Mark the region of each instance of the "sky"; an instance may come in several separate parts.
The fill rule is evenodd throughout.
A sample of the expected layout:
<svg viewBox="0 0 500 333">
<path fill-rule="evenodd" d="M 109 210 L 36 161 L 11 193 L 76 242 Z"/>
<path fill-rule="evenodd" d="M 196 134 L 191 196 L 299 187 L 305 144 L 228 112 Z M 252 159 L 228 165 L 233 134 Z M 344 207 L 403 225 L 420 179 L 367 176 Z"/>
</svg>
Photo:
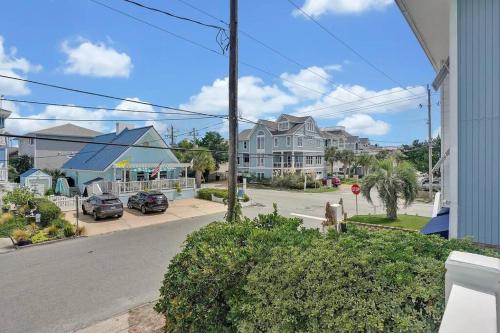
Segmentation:
<svg viewBox="0 0 500 333">
<path fill-rule="evenodd" d="M 369 138 L 380 145 L 395 145 L 425 139 L 427 134 L 426 84 L 433 81 L 435 74 L 419 44 L 394 2 L 390 0 L 292 0 L 302 11 L 297 10 L 288 0 L 239 0 L 239 113 L 247 120 L 275 119 L 282 113 L 313 116 L 320 127 L 343 126 L 353 134 Z M 198 112 L 221 115 L 227 114 L 228 55 L 224 54 L 216 38 L 219 30 L 180 20 L 130 4 L 123 0 L 24 0 L 3 3 L 4 20 L 0 20 L 0 74 L 165 106 Z M 65 91 L 0 77 L 0 95 L 4 96 L 2 107 L 13 112 L 11 118 L 34 118 L 6 120 L 7 131 L 20 134 L 68 122 L 103 132 L 113 132 L 116 120 L 128 120 L 136 126 L 154 125 L 161 134 L 167 134 L 172 124 L 177 142 L 189 135 L 194 127 L 200 136 L 206 131 L 218 131 L 227 138 L 227 122 L 219 118 L 204 118 L 159 107 Z M 136 0 L 143 4 L 223 28 L 229 17 L 229 1 L 215 0 Z M 439 95 L 432 92 L 433 134 L 439 133 Z M 38 105 L 18 101 L 30 101 L 77 106 Z M 331 33 L 326 32 L 303 13 L 307 13 Z M 242 121 L 240 129 L 248 128 L 252 124 Z"/>
</svg>

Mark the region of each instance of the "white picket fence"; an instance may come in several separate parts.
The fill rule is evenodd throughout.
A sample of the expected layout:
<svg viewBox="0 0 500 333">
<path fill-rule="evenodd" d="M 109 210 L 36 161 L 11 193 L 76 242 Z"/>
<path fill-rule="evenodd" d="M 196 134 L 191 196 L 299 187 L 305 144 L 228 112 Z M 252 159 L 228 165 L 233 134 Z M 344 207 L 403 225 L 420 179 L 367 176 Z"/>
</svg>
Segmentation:
<svg viewBox="0 0 500 333">
<path fill-rule="evenodd" d="M 77 196 L 73 197 L 57 196 L 53 195 L 48 197 L 48 199 L 55 203 L 63 212 L 74 210 L 76 210 L 76 200 Z"/>
</svg>

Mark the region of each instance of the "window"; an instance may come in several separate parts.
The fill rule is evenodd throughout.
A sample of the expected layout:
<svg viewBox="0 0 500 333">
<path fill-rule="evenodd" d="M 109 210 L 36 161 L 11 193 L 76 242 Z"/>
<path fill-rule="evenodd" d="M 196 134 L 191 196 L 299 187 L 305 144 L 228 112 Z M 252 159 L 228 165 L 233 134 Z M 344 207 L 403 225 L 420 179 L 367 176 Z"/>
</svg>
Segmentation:
<svg viewBox="0 0 500 333">
<path fill-rule="evenodd" d="M 317 139 L 317 147 L 321 147 L 321 139 Z"/>
<path fill-rule="evenodd" d="M 248 141 L 243 141 L 243 148 L 246 149 L 247 149 L 247 147 Z"/>
<path fill-rule="evenodd" d="M 264 179 L 264 173 L 258 172 L 257 174 L 256 172 L 257 178 L 258 179 Z"/>
<path fill-rule="evenodd" d="M 237 157 L 237 163 L 239 166 L 240 162 L 240 157 Z"/>
<path fill-rule="evenodd" d="M 278 137 L 274 137 L 274 147 L 278 147 Z"/>
<path fill-rule="evenodd" d="M 289 136 L 286 137 L 286 142 L 287 146 L 291 146 L 291 137 Z"/>
<path fill-rule="evenodd" d="M 264 165 L 264 159 L 263 155 L 257 155 L 257 166 L 259 167 L 263 167 Z"/>
<path fill-rule="evenodd" d="M 302 137 L 298 137 L 297 139 L 297 143 L 298 147 L 302 147 L 303 145 L 303 139 Z"/>
<path fill-rule="evenodd" d="M 287 121 L 283 121 L 278 123 L 278 130 L 281 131 L 285 131 L 289 129 L 289 123 Z"/>
<path fill-rule="evenodd" d="M 306 130 L 309 131 L 314 131 L 314 126 L 312 122 L 306 122 Z"/>
<path fill-rule="evenodd" d="M 34 139 L 32 138 L 27 139 L 29 140 L 29 144 L 32 145 L 34 144 Z"/>
<path fill-rule="evenodd" d="M 263 131 L 259 131 L 258 133 L 257 140 L 257 149 L 260 150 L 264 150 L 265 148 L 265 135 Z"/>
<path fill-rule="evenodd" d="M 317 165 L 321 165 L 322 163 L 322 157 L 320 156 L 316 156 L 316 163 Z"/>
<path fill-rule="evenodd" d="M 249 163 L 249 158 L 250 160 L 249 155 L 250 154 L 244 154 L 243 158 L 244 162 L 245 163 Z"/>
<path fill-rule="evenodd" d="M 306 156 L 306 164 L 308 165 L 312 165 L 313 163 L 313 156 Z"/>
</svg>

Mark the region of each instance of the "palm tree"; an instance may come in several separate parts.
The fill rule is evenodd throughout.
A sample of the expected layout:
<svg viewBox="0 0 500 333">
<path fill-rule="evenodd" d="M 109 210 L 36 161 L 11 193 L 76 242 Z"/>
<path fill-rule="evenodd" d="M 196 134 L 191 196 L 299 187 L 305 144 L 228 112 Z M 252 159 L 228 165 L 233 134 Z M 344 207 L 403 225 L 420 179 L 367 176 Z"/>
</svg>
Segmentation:
<svg viewBox="0 0 500 333">
<path fill-rule="evenodd" d="M 349 150 L 339 150 L 337 153 L 337 158 L 343 165 L 344 178 L 349 178 L 350 174 L 350 166 L 354 160 L 355 157 L 353 152 Z"/>
<path fill-rule="evenodd" d="M 65 174 L 62 170 L 58 169 L 50 169 L 46 168 L 42 170 L 44 172 L 52 177 L 52 189 L 54 189 L 57 181 L 57 179 L 66 177 L 65 176 Z"/>
<path fill-rule="evenodd" d="M 337 160 L 337 148 L 332 146 L 325 149 L 324 157 L 326 161 L 330 164 L 331 170 L 332 176 L 333 174 L 334 169 L 334 164 Z"/>
<path fill-rule="evenodd" d="M 369 203 L 372 203 L 371 192 L 372 188 L 376 188 L 380 199 L 384 205 L 386 209 L 387 218 L 391 220 L 397 219 L 398 199 L 402 199 L 405 207 L 409 205 L 415 200 L 417 192 L 417 187 L 416 172 L 412 165 L 405 161 L 396 164 L 392 158 L 388 158 L 377 162 L 373 172 L 369 175 L 363 178 L 361 187 L 362 191 L 362 195 L 366 198 Z"/>
<path fill-rule="evenodd" d="M 357 164 L 362 167 L 363 172 L 363 176 L 364 176 L 368 175 L 369 169 L 374 163 L 375 158 L 373 157 L 375 156 L 365 153 L 361 153 L 357 158 Z"/>
<path fill-rule="evenodd" d="M 196 186 L 199 188 L 201 187 L 201 182 L 202 174 L 206 171 L 211 171 L 215 170 L 216 166 L 215 160 L 210 152 L 204 148 L 197 148 L 197 151 L 193 151 L 190 153 L 193 163 L 193 168 L 195 171 Z"/>
</svg>

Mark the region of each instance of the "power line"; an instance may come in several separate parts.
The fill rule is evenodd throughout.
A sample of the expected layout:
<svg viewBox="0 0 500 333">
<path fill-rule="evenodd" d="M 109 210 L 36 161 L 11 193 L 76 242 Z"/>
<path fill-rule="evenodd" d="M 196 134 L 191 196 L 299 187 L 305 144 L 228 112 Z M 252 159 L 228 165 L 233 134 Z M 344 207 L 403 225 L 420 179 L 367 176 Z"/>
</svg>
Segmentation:
<svg viewBox="0 0 500 333">
<path fill-rule="evenodd" d="M 216 38 L 217 42 L 223 53 L 227 50 L 228 41 L 229 39 L 226 29 L 222 27 L 210 24 L 205 23 L 197 20 L 182 16 L 180 16 L 170 12 L 153 7 L 147 6 L 141 3 L 135 1 L 129 0 L 122 0 L 126 2 L 148 10 L 160 13 L 177 19 L 186 21 L 200 25 L 206 27 L 216 29 L 218 32 Z"/>
<path fill-rule="evenodd" d="M 62 118 L 42 118 L 20 117 L 9 117 L 10 120 L 17 120 L 40 121 L 60 121 L 83 122 L 127 122 L 150 121 L 159 121 L 157 122 L 164 121 L 181 121 L 188 120 L 185 118 L 161 118 L 157 119 L 153 118 L 147 119 L 84 119 Z M 197 117 L 193 118 L 189 118 L 189 120 L 195 120 L 213 118 L 211 117 Z"/>
<path fill-rule="evenodd" d="M 336 35 L 327 28 L 317 20 L 311 15 L 306 12 L 292 0 L 286 0 L 305 16 L 309 18 L 313 22 L 317 25 L 330 36 L 352 52 L 372 68 L 402 88 L 406 90 L 406 88 L 401 83 L 390 76 L 385 72 L 375 65 L 345 41 Z"/>
</svg>

